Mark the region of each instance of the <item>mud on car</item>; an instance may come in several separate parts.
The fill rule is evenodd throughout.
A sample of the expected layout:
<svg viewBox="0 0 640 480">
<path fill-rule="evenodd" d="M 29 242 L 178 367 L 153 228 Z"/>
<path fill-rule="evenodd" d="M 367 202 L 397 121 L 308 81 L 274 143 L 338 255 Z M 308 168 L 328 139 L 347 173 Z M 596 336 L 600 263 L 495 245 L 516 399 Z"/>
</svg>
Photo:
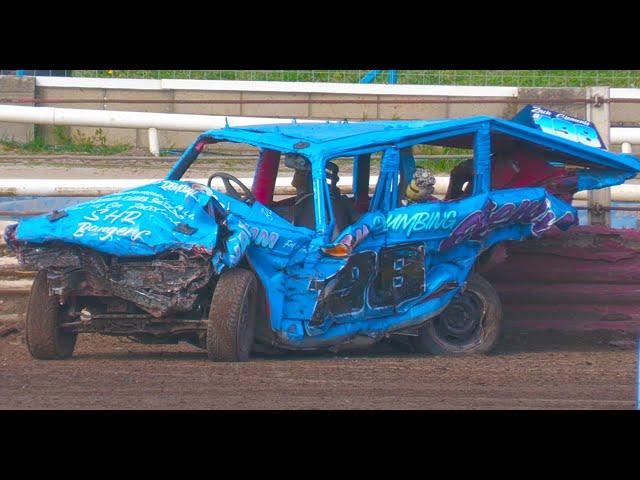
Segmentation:
<svg viewBox="0 0 640 480">
<path fill-rule="evenodd" d="M 635 157 L 607 151 L 591 123 L 530 105 L 511 121 L 483 116 L 450 120 L 288 124 L 225 128 L 203 132 L 184 153 L 163 180 L 22 221 L 5 231 L 5 238 L 25 268 L 37 270 L 26 317 L 26 342 L 33 357 L 52 360 L 71 356 L 78 334 L 91 332 L 129 337 L 143 343 L 189 342 L 205 349 L 210 359 L 218 361 L 245 361 L 252 352 L 362 348 L 388 338 L 402 338 L 420 353 L 461 354 L 490 351 L 500 335 L 501 301 L 491 284 L 477 273 L 478 266 L 495 260 L 494 247 L 503 242 L 539 237 L 552 230 L 566 229 L 577 223 L 578 214 L 571 203 L 574 192 L 619 184 L 640 172 L 640 162 Z M 182 178 L 208 144 L 233 141 L 260 149 L 251 188 L 229 173 L 212 173 L 206 184 Z M 471 157 L 452 171 L 444 198 L 406 194 L 418 184 L 414 151 L 422 144 L 469 149 Z M 278 180 L 293 173 L 294 196 L 274 195 Z M 339 184 L 339 164 L 351 166 L 351 185 Z"/>
</svg>

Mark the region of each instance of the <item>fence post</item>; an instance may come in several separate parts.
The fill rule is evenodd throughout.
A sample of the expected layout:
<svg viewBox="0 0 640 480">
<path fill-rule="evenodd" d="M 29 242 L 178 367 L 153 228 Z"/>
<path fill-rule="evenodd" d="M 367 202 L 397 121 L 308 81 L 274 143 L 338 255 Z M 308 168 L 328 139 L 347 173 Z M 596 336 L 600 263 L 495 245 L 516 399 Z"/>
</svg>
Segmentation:
<svg viewBox="0 0 640 480">
<path fill-rule="evenodd" d="M 610 128 L 610 107 L 608 101 L 610 97 L 610 87 L 589 87 L 587 90 L 587 98 L 597 102 L 587 104 L 587 119 L 594 123 L 604 143 L 606 148 L 609 148 Z M 602 210 L 598 207 L 609 207 L 611 203 L 611 192 L 610 187 L 596 190 L 589 190 L 588 195 L 588 212 L 589 224 L 611 226 L 611 218 L 610 211 L 606 210 Z"/>
<path fill-rule="evenodd" d="M 154 156 L 159 157 L 160 155 L 158 132 L 156 128 L 149 128 L 148 131 L 149 147 L 150 153 Z"/>
</svg>

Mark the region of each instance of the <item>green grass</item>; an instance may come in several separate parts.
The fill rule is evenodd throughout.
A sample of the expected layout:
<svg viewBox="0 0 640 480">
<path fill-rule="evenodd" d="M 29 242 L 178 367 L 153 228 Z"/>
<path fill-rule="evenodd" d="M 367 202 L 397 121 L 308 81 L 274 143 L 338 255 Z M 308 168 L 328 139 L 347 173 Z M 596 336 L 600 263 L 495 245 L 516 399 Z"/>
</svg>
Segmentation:
<svg viewBox="0 0 640 480">
<path fill-rule="evenodd" d="M 445 147 L 430 145 L 417 145 L 412 148 L 414 156 L 430 155 L 433 156 L 441 156 L 454 155 L 461 156 L 461 158 L 415 158 L 416 166 L 428 168 L 435 174 L 449 174 L 453 168 L 463 162 L 465 159 L 473 157 L 472 150 L 459 148 Z M 339 158 L 332 161 L 338 165 L 341 171 L 351 171 L 353 164 L 353 158 Z M 381 155 L 377 153 L 371 156 L 371 166 L 378 170 L 380 167 Z"/>
<path fill-rule="evenodd" d="M 398 83 L 405 84 L 497 86 L 532 87 L 575 87 L 598 86 L 625 87 L 640 87 L 640 70 L 398 70 Z M 73 75 L 79 77 L 143 78 L 152 79 L 168 78 L 185 79 L 284 81 L 341 82 L 356 83 L 366 74 L 367 70 L 74 70 Z M 387 73 L 382 71 L 375 83 L 386 83 L 388 79 Z"/>
<path fill-rule="evenodd" d="M 13 140 L 4 139 L 0 140 L 0 152 L 4 153 L 29 154 L 37 153 L 44 154 L 59 154 L 72 153 L 94 155 L 116 155 L 124 153 L 132 149 L 131 145 L 125 144 L 107 145 L 107 140 L 106 136 L 101 129 L 97 129 L 93 135 L 84 134 L 78 130 L 70 134 L 66 128 L 62 127 L 57 127 L 54 129 L 55 143 L 51 144 L 46 142 L 39 127 L 35 125 L 34 130 L 35 131 L 34 138 L 25 143 L 21 143 Z"/>
<path fill-rule="evenodd" d="M 453 168 L 461 163 L 464 160 L 450 159 L 432 159 L 427 160 L 416 160 L 416 166 L 421 167 L 427 168 L 435 174 L 444 173 L 450 173 Z"/>
</svg>

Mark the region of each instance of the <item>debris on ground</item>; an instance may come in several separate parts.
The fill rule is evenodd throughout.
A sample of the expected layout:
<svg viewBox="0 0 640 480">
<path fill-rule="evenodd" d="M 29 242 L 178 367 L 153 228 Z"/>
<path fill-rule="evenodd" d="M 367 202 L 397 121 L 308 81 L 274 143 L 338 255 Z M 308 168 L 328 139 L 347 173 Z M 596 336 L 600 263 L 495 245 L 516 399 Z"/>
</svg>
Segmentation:
<svg viewBox="0 0 640 480">
<path fill-rule="evenodd" d="M 609 345 L 618 347 L 622 349 L 629 350 L 635 349 L 638 343 L 632 340 L 615 340 L 609 342 Z"/>
<path fill-rule="evenodd" d="M 20 325 L 16 323 L 14 324 L 4 326 L 0 326 L 0 338 L 3 338 L 8 336 L 12 334 L 18 333 L 20 330 Z"/>
</svg>

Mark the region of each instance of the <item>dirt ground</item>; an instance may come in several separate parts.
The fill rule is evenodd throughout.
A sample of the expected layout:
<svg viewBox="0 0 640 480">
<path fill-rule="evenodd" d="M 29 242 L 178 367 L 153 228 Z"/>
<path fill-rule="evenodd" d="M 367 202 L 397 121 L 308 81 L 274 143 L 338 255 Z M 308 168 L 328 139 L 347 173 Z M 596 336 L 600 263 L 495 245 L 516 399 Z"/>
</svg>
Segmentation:
<svg viewBox="0 0 640 480">
<path fill-rule="evenodd" d="M 31 358 L 20 336 L 13 335 L 0 340 L 0 409 L 631 409 L 635 407 L 636 352 L 634 340 L 611 333 L 578 333 L 521 332 L 506 334 L 494 354 L 459 358 L 424 356 L 384 348 L 360 353 L 289 355 L 277 358 L 259 357 L 243 364 L 213 363 L 208 361 L 204 352 L 186 344 L 145 346 L 121 339 L 92 335 L 80 336 L 74 357 L 64 361 L 38 361 Z"/>
</svg>

